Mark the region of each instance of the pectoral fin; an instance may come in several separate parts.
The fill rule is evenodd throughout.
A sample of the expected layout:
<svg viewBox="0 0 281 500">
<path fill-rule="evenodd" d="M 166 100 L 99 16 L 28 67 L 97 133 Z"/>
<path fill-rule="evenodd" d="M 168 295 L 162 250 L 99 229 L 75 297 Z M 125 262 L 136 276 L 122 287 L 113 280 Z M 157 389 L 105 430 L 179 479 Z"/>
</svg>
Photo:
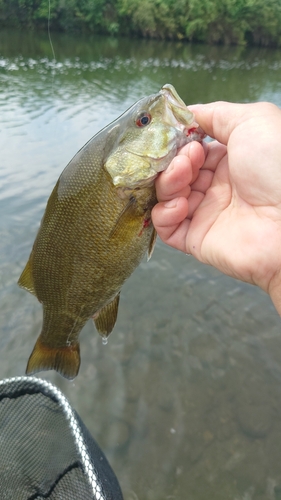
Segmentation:
<svg viewBox="0 0 281 500">
<path fill-rule="evenodd" d="M 135 199 L 131 198 L 123 209 L 119 216 L 118 217 L 112 229 L 110 234 L 110 238 L 115 237 L 119 230 L 124 231 L 124 228 L 126 228 L 132 218 L 131 209 L 132 207 L 135 203 Z"/>
<path fill-rule="evenodd" d="M 94 317 L 94 322 L 97 329 L 99 333 L 102 337 L 106 337 L 110 334 L 114 327 L 117 318 L 120 293 L 118 293 L 112 301 L 101 309 Z"/>
<path fill-rule="evenodd" d="M 148 249 L 147 254 L 147 260 L 149 261 L 152 255 L 155 245 L 157 237 L 157 233 L 155 229 L 154 228 L 152 234 Z"/>
<path fill-rule="evenodd" d="M 32 294 L 36 296 L 37 296 L 35 290 L 30 261 L 30 259 L 29 259 L 18 281 L 18 285 L 28 291 Z"/>
</svg>

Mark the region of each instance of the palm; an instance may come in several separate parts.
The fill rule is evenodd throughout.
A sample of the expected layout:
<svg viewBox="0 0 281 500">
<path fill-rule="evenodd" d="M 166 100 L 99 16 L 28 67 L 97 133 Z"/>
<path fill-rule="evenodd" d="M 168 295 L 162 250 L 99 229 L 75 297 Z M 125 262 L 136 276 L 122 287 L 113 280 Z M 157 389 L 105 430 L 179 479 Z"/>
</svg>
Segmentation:
<svg viewBox="0 0 281 500">
<path fill-rule="evenodd" d="M 217 175 L 215 173 L 213 182 L 204 200 L 197 210 L 190 225 L 188 236 L 190 251 L 201 260 L 216 267 L 227 274 L 249 282 L 256 282 L 259 278 L 254 276 L 260 267 L 264 270 L 266 263 L 270 261 L 270 253 L 271 249 L 267 243 L 269 239 L 269 229 L 263 219 L 262 208 L 258 214 L 256 209 L 246 202 L 239 194 L 236 187 L 230 184 L 216 185 Z"/>
<path fill-rule="evenodd" d="M 217 138 L 219 142 L 214 142 L 209 145 L 206 160 L 202 147 L 194 143 L 184 148 L 173 164 L 174 168 L 166 174 L 161 174 L 157 182 L 157 193 L 160 203 L 154 208 L 153 219 L 156 229 L 164 242 L 182 251 L 192 254 L 201 261 L 214 266 L 228 275 L 255 284 L 268 291 L 272 277 L 278 273 L 281 268 L 281 162 L 281 143 L 280 139 L 281 115 L 279 108 L 269 104 L 238 105 L 227 103 L 213 103 L 195 111 L 201 126 L 210 135 Z"/>
</svg>

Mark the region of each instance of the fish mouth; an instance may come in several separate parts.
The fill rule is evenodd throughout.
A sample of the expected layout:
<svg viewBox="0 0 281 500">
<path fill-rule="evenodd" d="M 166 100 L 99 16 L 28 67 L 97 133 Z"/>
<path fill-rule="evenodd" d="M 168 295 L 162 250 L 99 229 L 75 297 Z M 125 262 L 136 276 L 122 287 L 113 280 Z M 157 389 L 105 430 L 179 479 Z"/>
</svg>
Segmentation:
<svg viewBox="0 0 281 500">
<path fill-rule="evenodd" d="M 188 109 L 184 102 L 178 94 L 175 89 L 171 84 L 165 84 L 161 89 L 159 93 L 165 97 L 166 101 L 170 120 L 172 119 L 171 115 L 172 113 L 175 121 L 176 119 L 176 124 L 173 125 L 187 137 L 186 144 L 194 140 L 200 142 L 206 137 L 205 133 L 195 120 L 194 114 Z"/>
<path fill-rule="evenodd" d="M 160 94 L 162 94 L 168 97 L 169 100 L 177 106 L 179 106 L 183 108 L 186 108 L 186 106 L 184 102 L 176 91 L 172 84 L 165 84 L 160 90 Z"/>
<path fill-rule="evenodd" d="M 169 84 L 165 84 L 161 89 L 159 93 L 164 96 L 167 106 L 169 112 L 169 118 L 171 121 L 171 112 L 173 115 L 175 121 L 176 119 L 176 126 L 179 130 L 185 134 L 187 134 L 189 127 L 194 124 L 194 116 L 192 112 L 187 108 L 184 102 L 180 97 L 173 86 Z"/>
</svg>

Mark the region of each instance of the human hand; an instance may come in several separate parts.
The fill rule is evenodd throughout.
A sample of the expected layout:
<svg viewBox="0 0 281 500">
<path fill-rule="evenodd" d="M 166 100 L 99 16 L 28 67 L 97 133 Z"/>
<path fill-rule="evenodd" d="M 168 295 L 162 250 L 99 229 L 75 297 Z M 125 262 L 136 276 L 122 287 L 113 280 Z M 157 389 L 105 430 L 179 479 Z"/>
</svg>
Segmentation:
<svg viewBox="0 0 281 500">
<path fill-rule="evenodd" d="M 205 105 L 189 106 L 195 114 L 196 120 L 205 132 L 217 141 L 202 145 L 193 142 L 183 147 L 168 169 L 160 174 L 156 182 L 157 195 L 159 202 L 153 209 L 152 218 L 155 227 L 161 239 L 166 243 L 186 253 L 191 254 L 201 261 L 211 265 L 230 276 L 259 286 L 270 295 L 277 309 L 281 315 L 281 110 L 271 103 L 237 104 L 218 102 Z"/>
</svg>

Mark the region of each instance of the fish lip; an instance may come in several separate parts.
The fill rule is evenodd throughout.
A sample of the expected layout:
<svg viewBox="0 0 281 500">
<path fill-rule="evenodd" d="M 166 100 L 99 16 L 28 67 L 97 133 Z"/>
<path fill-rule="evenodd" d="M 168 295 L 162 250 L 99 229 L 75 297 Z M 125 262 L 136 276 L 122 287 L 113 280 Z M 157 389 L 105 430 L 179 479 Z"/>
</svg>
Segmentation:
<svg viewBox="0 0 281 500">
<path fill-rule="evenodd" d="M 187 141 L 188 143 L 194 141 L 196 141 L 200 143 L 207 137 L 207 135 L 204 131 L 198 124 L 197 122 L 193 122 L 187 131 Z"/>
<path fill-rule="evenodd" d="M 174 115 L 177 120 L 175 127 L 187 137 L 187 143 L 188 143 L 194 140 L 200 142 L 206 137 L 205 133 L 195 120 L 195 116 L 188 108 L 175 89 L 171 84 L 166 84 L 160 89 L 159 93 L 164 96 L 170 109 Z"/>
<path fill-rule="evenodd" d="M 174 116 L 177 121 L 177 128 L 183 133 L 187 135 L 188 129 L 194 121 L 194 114 L 190 111 L 173 86 L 169 84 L 165 84 L 158 93 L 163 96 L 166 101 L 168 107 Z"/>
<path fill-rule="evenodd" d="M 173 104 L 186 110 L 186 106 L 184 102 L 180 97 L 173 86 L 170 84 L 166 84 L 160 89 L 159 93 L 165 96 L 171 104 Z"/>
</svg>

